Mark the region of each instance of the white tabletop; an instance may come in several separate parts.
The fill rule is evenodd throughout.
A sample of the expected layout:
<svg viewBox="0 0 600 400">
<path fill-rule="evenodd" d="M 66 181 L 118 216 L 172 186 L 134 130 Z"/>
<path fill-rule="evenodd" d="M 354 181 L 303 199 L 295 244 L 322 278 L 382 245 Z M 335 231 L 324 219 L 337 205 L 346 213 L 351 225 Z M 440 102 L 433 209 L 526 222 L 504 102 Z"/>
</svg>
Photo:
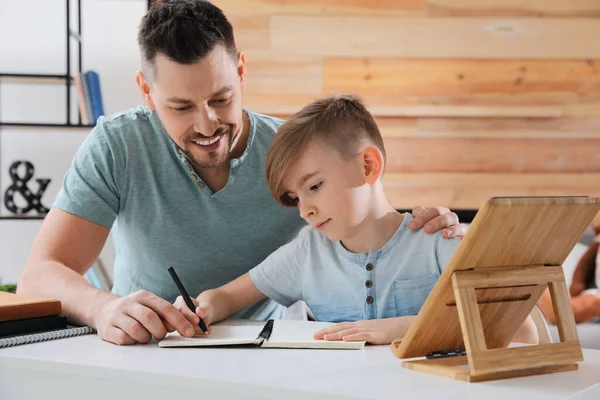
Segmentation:
<svg viewBox="0 0 600 400">
<path fill-rule="evenodd" d="M 77 337 L 0 349 L 0 399 L 56 398 L 115 399 L 124 398 L 172 400 L 175 396 L 191 396 L 205 398 L 308 398 L 411 398 L 415 397 L 453 399 L 544 399 L 565 398 L 576 395 L 600 382 L 600 350 L 584 350 L 585 359 L 576 371 L 487 382 L 467 383 L 404 369 L 387 346 L 368 346 L 362 350 L 299 350 L 250 348 L 158 348 L 156 341 L 146 345 L 118 346 L 102 341 L 95 334 Z"/>
</svg>

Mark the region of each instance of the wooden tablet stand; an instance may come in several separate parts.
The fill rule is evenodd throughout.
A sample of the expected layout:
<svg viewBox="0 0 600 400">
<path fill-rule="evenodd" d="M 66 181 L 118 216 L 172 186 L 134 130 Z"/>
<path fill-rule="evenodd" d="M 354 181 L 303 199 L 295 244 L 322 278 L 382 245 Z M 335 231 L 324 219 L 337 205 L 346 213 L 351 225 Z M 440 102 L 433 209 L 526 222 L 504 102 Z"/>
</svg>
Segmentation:
<svg viewBox="0 0 600 400">
<path fill-rule="evenodd" d="M 473 382 L 574 370 L 578 368 L 577 362 L 583 359 L 567 288 L 561 266 L 532 265 L 525 267 L 509 267 L 487 268 L 483 271 L 472 270 L 456 271 L 451 278 L 467 356 L 463 356 L 402 362 L 404 368 L 453 378 L 459 380 Z M 486 304 L 486 294 L 500 288 L 513 292 L 501 300 L 489 300 L 493 302 L 507 302 L 527 300 L 527 294 L 520 295 L 524 288 L 534 289 L 537 296 L 533 303 L 537 301 L 548 285 L 556 315 L 561 342 L 521 347 L 491 349 L 487 348 L 478 304 Z"/>
<path fill-rule="evenodd" d="M 600 209 L 600 199 L 583 196 L 561 197 L 498 197 L 486 201 L 479 210 L 466 234 L 440 276 L 411 326 L 402 339 L 393 342 L 390 347 L 394 355 L 402 360 L 405 368 L 471 382 L 575 370 L 583 359 L 568 291 L 561 266 L 583 233 Z M 548 287 L 557 319 L 560 342 L 516 347 L 509 345 Z"/>
</svg>

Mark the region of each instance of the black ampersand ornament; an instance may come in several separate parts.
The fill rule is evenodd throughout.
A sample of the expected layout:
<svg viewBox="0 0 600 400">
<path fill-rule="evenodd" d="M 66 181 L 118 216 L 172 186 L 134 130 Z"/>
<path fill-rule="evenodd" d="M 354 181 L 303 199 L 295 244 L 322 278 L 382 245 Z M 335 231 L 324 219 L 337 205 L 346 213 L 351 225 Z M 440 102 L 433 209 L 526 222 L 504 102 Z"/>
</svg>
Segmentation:
<svg viewBox="0 0 600 400">
<path fill-rule="evenodd" d="M 41 204 L 41 198 L 45 191 L 51 180 L 46 178 L 40 179 L 35 179 L 39 186 L 38 190 L 35 194 L 28 185 L 34 174 L 35 169 L 32 163 L 28 161 L 16 161 L 9 167 L 9 174 L 13 183 L 6 189 L 4 196 L 4 202 L 7 209 L 11 212 L 19 214 L 24 214 L 34 209 L 39 213 L 47 213 L 49 210 Z M 19 207 L 15 204 L 14 197 L 16 193 L 20 194 L 28 205 L 24 207 Z M 25 173 L 23 177 L 19 176 L 18 169 L 22 163 L 25 167 Z"/>
</svg>

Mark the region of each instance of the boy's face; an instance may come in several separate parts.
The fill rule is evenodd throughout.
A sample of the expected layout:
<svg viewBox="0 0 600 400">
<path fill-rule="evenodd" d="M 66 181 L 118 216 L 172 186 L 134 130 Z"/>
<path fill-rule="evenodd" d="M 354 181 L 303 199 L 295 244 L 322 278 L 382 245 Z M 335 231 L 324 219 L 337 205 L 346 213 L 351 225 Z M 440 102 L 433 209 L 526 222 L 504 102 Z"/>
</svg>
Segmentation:
<svg viewBox="0 0 600 400">
<path fill-rule="evenodd" d="M 358 154 L 350 159 L 345 159 L 329 145 L 321 141 L 312 141 L 302 152 L 296 161 L 290 166 L 283 183 L 289 197 L 297 202 L 301 217 L 307 221 L 312 227 L 324 233 L 332 241 L 342 240 L 353 235 L 356 228 L 365 218 L 368 212 L 368 186 Z"/>
<path fill-rule="evenodd" d="M 244 57 L 240 54 L 237 65 L 223 46 L 218 46 L 198 62 L 188 65 L 175 62 L 160 54 L 155 57 L 155 78 L 150 86 L 138 74 L 138 83 L 149 107 L 156 110 L 168 135 L 187 156 L 196 167 L 204 168 L 219 167 L 228 162 L 242 132 L 242 95 L 244 80 Z"/>
</svg>

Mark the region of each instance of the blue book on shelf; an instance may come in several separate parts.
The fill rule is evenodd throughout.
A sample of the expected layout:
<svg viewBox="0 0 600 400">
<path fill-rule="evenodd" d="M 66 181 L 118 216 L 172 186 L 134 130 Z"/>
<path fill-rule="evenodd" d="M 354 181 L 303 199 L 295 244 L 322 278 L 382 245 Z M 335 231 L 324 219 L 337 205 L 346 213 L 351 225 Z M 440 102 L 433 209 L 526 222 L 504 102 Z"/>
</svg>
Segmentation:
<svg viewBox="0 0 600 400">
<path fill-rule="evenodd" d="M 93 120 L 93 113 L 90 94 L 86 76 L 84 72 L 79 73 L 79 79 L 82 87 L 84 99 L 79 101 L 83 104 L 79 104 L 80 108 L 85 108 L 87 118 L 87 122 L 81 121 L 87 124 L 95 124 L 96 120 Z"/>
<path fill-rule="evenodd" d="M 103 102 L 99 76 L 97 72 L 90 70 L 85 73 L 85 76 L 87 84 L 89 95 L 90 105 L 91 103 L 92 114 L 90 117 L 90 123 L 95 124 L 98 118 L 104 114 Z"/>
</svg>

